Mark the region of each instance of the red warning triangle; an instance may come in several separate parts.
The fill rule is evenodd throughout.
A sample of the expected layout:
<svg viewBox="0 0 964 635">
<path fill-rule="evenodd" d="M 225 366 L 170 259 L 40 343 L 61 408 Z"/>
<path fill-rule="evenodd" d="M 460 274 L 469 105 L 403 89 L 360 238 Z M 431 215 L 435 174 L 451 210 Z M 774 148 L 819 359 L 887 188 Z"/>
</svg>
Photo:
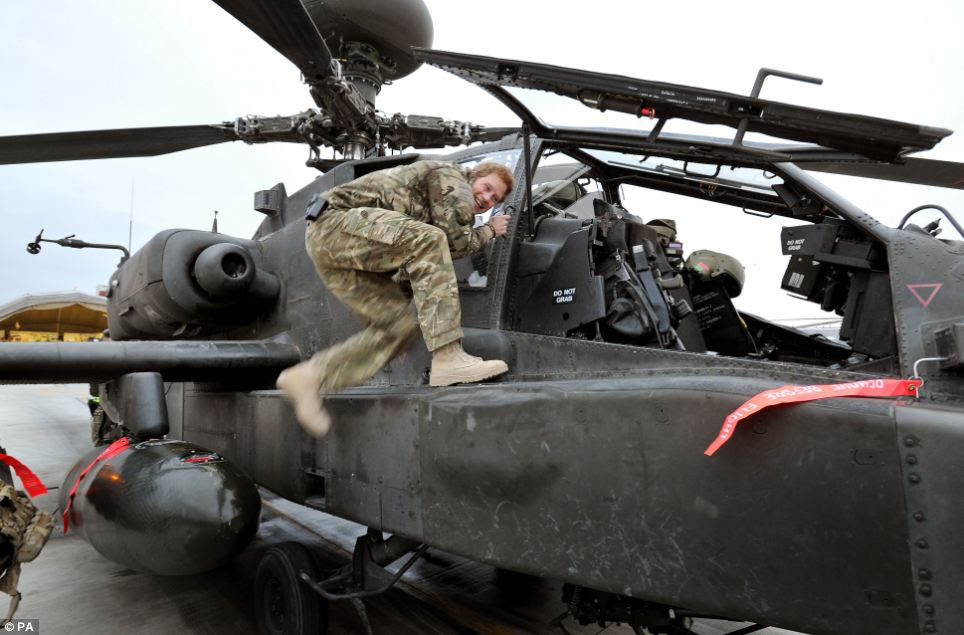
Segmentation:
<svg viewBox="0 0 964 635">
<path fill-rule="evenodd" d="M 942 287 L 942 283 L 932 283 L 928 284 L 919 284 L 907 285 L 908 290 L 920 301 L 923 307 L 927 308 L 938 292 Z"/>
</svg>

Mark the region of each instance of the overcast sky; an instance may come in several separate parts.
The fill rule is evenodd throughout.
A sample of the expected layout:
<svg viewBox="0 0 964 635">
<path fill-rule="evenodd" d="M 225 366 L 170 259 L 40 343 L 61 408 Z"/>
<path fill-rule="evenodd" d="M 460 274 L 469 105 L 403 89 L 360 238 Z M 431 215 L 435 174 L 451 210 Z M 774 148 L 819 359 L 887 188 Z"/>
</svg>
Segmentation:
<svg viewBox="0 0 964 635">
<path fill-rule="evenodd" d="M 761 96 L 804 105 L 883 117 L 958 130 L 934 151 L 919 156 L 964 161 L 964 47 L 960 33 L 964 8 L 950 0 L 926 0 L 913 3 L 814 1 L 803 3 L 693 0 L 671 6 L 624 0 L 533 2 L 490 0 L 479 3 L 429 0 L 435 28 L 434 48 L 533 61 L 748 94 L 761 65 L 824 78 L 823 87 L 769 79 Z M 214 4 L 199 0 L 31 0 L 0 0 L 0 135 L 126 127 L 213 123 L 248 114 L 293 114 L 313 105 L 295 67 Z M 40 255 L 28 256 L 24 247 L 42 227 L 49 239 L 74 234 L 88 242 L 127 243 L 132 208 L 134 249 L 168 226 L 209 229 L 216 209 L 221 231 L 248 238 L 263 217 L 252 209 L 252 193 L 283 181 L 292 193 L 318 174 L 304 167 L 306 148 L 287 144 L 249 146 L 238 142 L 151 158 L 83 161 L 0 167 L 0 268 L 0 304 L 26 293 L 77 289 L 89 292 L 105 282 L 118 261 L 118 252 L 77 251 L 46 244 Z M 777 286 L 786 261 L 779 253 L 779 222 L 759 245 L 739 226 L 747 217 L 729 208 L 733 231 L 708 230 L 700 223 L 686 219 L 680 232 L 687 249 L 711 248 L 730 253 L 748 264 L 747 292 L 737 305 L 772 318 L 814 314 L 812 305 L 787 299 Z M 493 125 L 516 125 L 514 117 L 486 93 L 442 71 L 424 68 L 382 91 L 377 104 L 381 111 L 435 115 Z M 891 226 L 910 208 L 923 203 L 942 203 L 964 221 L 964 196 L 957 191 L 817 175 L 864 209 Z M 653 196 L 636 211 L 646 218 L 686 215 L 681 202 Z M 606 125 L 636 126 L 636 119 L 618 115 Z"/>
</svg>

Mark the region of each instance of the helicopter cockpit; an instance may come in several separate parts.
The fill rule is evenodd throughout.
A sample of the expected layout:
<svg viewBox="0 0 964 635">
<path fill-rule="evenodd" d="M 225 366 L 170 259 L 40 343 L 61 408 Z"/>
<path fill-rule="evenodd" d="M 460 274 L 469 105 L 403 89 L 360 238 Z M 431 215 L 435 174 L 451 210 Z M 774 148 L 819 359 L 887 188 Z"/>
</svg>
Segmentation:
<svg viewBox="0 0 964 635">
<path fill-rule="evenodd" d="M 531 220 L 521 224 L 508 320 L 519 331 L 658 348 L 849 368 L 893 355 L 885 337 L 874 336 L 872 348 L 860 337 L 855 348 L 853 332 L 842 332 L 842 341 L 807 332 L 737 309 L 733 301 L 744 291 L 744 282 L 760 296 L 777 286 L 845 316 L 845 323 L 858 320 L 861 307 L 847 306 L 848 289 L 833 286 L 826 280 L 854 280 L 849 270 L 826 273 L 823 283 L 808 277 L 801 293 L 801 259 L 792 257 L 781 279 L 772 271 L 754 272 L 748 280 L 742 259 L 756 263 L 760 252 L 776 257 L 785 236 L 803 235 L 813 227 L 845 228 L 847 224 L 822 209 L 818 225 L 800 225 L 799 220 L 816 220 L 794 212 L 784 199 L 796 188 L 776 173 L 755 166 L 697 163 L 671 158 L 589 148 L 549 148 L 544 149 L 531 179 Z M 463 262 L 464 284 L 485 284 L 479 267 L 486 259 L 477 257 L 470 267 Z M 872 245 L 870 238 L 860 238 L 853 229 L 837 229 L 847 233 L 854 245 Z M 718 204 L 741 208 L 745 216 L 735 218 Z M 866 268 L 887 269 L 877 246 L 877 259 Z M 694 213 L 692 203 L 679 195 L 700 200 Z M 878 289 L 875 302 L 887 301 Z M 879 313 L 878 305 L 863 309 Z M 703 225 L 714 226 L 715 237 Z M 866 298 L 866 288 L 856 291 Z"/>
</svg>

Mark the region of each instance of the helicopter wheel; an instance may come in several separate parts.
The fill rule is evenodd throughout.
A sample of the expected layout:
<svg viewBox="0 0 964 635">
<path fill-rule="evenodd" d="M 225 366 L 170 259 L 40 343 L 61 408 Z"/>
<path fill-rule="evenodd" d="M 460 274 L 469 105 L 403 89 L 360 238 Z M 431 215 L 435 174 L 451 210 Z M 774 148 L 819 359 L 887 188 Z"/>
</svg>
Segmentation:
<svg viewBox="0 0 964 635">
<path fill-rule="evenodd" d="M 313 579 L 318 579 L 318 570 L 314 558 L 308 549 L 301 544 L 289 542 L 268 549 L 258 564 L 255 581 L 255 610 L 259 633 L 266 635 L 324 635 L 328 630 L 327 616 L 328 608 L 327 602 L 301 581 L 299 575 L 302 570 Z"/>
</svg>

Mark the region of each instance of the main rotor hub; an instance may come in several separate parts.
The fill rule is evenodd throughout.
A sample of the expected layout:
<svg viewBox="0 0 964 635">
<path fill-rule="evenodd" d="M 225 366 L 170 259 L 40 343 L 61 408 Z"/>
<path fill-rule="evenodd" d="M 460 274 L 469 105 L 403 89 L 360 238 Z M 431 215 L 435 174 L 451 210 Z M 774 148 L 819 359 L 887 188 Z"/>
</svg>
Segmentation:
<svg viewBox="0 0 964 635">
<path fill-rule="evenodd" d="M 352 41 L 344 44 L 342 49 L 343 63 L 342 74 L 362 95 L 369 104 L 374 108 L 375 99 L 386 79 L 397 74 L 397 66 L 393 60 L 381 55 L 377 49 L 371 45 L 361 42 Z"/>
<path fill-rule="evenodd" d="M 361 42 L 376 51 L 376 58 L 379 69 L 379 84 L 401 78 L 413 72 L 420 65 L 411 52 L 412 47 L 431 48 L 433 37 L 433 26 L 430 13 L 422 0 L 393 0 L 389 3 L 382 0 L 301 0 L 321 35 L 338 56 L 337 42 L 345 42 L 347 47 L 339 53 L 350 59 L 351 55 L 346 54 L 352 45 Z"/>
</svg>

